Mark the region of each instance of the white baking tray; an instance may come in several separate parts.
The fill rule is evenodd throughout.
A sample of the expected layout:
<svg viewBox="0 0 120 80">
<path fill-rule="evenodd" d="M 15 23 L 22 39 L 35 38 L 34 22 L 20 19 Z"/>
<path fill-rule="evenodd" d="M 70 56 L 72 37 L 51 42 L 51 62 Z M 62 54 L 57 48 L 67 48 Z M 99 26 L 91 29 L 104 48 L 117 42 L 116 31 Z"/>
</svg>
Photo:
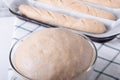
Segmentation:
<svg viewBox="0 0 120 80">
<path fill-rule="evenodd" d="M 120 19 L 119 18 L 116 20 L 115 21 L 101 18 L 89 15 L 86 14 L 73 12 L 71 11 L 58 8 L 48 5 L 36 2 L 35 0 L 11 0 L 13 1 L 9 4 L 9 8 L 14 12 L 19 14 L 18 7 L 20 4 L 25 4 L 39 8 L 42 8 L 55 11 L 58 12 L 64 13 L 70 15 L 74 17 L 81 18 L 87 18 L 94 19 L 101 22 L 102 23 L 107 27 L 107 31 L 105 33 L 99 34 L 94 34 L 81 31 L 74 30 L 70 29 L 75 32 L 84 34 L 90 36 L 98 38 L 102 38 L 114 35 L 120 33 Z M 35 23 L 37 24 L 41 23 L 40 24 L 43 22 L 39 22 L 29 18 L 22 16 L 23 18 L 27 20 Z M 54 27 L 56 26 L 52 25 L 50 26 Z M 19 19 L 20 17 L 22 15 L 19 15 Z M 47 25 L 45 22 L 45 27 Z M 120 16 L 119 14 L 118 18 Z M 44 22 L 43 25 L 44 27 Z M 48 26 L 50 25 L 49 23 Z"/>
<path fill-rule="evenodd" d="M 78 0 L 81 2 L 85 4 L 96 8 L 99 9 L 108 11 L 112 13 L 116 16 L 117 19 L 115 20 L 120 19 L 120 8 L 112 8 L 105 6 L 101 5 L 103 6 L 95 4 L 85 1 L 81 0 Z"/>
</svg>

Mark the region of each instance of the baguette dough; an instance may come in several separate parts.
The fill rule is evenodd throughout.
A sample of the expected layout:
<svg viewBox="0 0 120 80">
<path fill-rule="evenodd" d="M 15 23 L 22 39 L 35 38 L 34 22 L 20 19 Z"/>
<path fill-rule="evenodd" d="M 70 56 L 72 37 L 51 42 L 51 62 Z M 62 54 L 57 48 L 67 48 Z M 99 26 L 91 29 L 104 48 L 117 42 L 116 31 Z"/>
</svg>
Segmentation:
<svg viewBox="0 0 120 80">
<path fill-rule="evenodd" d="M 38 2 L 51 5 L 61 8 L 71 10 L 71 11 L 83 13 L 98 17 L 105 18 L 106 19 L 115 20 L 116 17 L 111 13 L 110 12 L 98 9 L 95 8 L 84 4 L 77 0 L 37 0 Z"/>
<path fill-rule="evenodd" d="M 105 6 L 113 8 L 120 8 L 120 0 L 82 0 L 85 1 L 90 2 L 96 4 Z"/>
<path fill-rule="evenodd" d="M 65 15 L 60 13 L 49 11 L 41 9 L 37 9 L 37 8 L 25 5 L 20 5 L 19 7 L 19 11 L 26 16 L 33 19 L 47 23 L 52 24 L 58 26 L 60 26 L 70 28 L 77 30 L 79 30 L 92 33 L 102 33 L 106 31 L 106 30 L 105 26 L 101 23 L 95 20 L 90 19 L 86 19 L 82 18 L 84 19 L 80 18 L 82 19 L 77 19 L 70 16 Z"/>
<path fill-rule="evenodd" d="M 86 39 L 81 36 L 70 31 L 64 29 L 54 28 L 46 28 L 33 33 L 20 44 L 17 48 L 13 57 L 12 62 L 14 66 L 17 71 L 31 80 L 73 80 L 73 78 L 79 75 L 89 68 L 93 63 L 95 59 L 95 55 L 94 50 Z"/>
</svg>

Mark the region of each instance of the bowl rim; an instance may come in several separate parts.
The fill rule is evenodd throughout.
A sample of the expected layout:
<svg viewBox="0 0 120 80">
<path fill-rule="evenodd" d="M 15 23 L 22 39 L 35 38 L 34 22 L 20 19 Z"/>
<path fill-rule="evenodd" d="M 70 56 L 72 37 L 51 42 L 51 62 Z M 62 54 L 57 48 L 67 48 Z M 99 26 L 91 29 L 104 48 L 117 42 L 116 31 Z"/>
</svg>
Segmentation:
<svg viewBox="0 0 120 80">
<path fill-rule="evenodd" d="M 97 59 L 97 49 L 95 45 L 91 39 L 90 41 L 90 38 L 85 35 L 81 34 L 78 34 L 78 35 L 83 37 L 83 38 L 87 40 L 91 47 L 92 47 L 94 55 L 94 58 L 92 62 L 89 67 L 85 70 L 84 69 L 83 73 L 88 71 L 91 70 L 95 63 Z M 17 71 L 12 62 L 12 53 L 14 49 L 17 45 L 20 45 L 18 44 L 24 40 L 21 39 L 17 41 L 12 45 L 12 46 L 9 53 L 9 62 L 12 69 L 16 74 L 24 78 L 25 79 L 29 80 L 30 79 L 26 76 L 22 74 L 18 71 Z M 77 34 L 76 32 L 75 34 Z"/>
</svg>

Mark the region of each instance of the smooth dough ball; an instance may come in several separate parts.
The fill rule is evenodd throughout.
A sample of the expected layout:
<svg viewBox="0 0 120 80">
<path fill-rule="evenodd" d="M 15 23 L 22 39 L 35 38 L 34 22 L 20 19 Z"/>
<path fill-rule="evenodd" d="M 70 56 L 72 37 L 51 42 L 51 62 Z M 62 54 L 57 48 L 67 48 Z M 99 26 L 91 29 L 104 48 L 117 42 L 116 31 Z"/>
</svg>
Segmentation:
<svg viewBox="0 0 120 80">
<path fill-rule="evenodd" d="M 12 62 L 16 70 L 23 75 L 28 78 L 34 80 L 71 80 L 78 75 L 86 70 L 93 64 L 94 50 L 93 48 L 85 38 L 79 35 L 68 30 L 56 28 L 46 28 L 48 29 L 43 29 L 35 32 L 33 33 L 27 38 L 22 42 L 20 44 L 17 48 L 13 57 Z"/>
</svg>

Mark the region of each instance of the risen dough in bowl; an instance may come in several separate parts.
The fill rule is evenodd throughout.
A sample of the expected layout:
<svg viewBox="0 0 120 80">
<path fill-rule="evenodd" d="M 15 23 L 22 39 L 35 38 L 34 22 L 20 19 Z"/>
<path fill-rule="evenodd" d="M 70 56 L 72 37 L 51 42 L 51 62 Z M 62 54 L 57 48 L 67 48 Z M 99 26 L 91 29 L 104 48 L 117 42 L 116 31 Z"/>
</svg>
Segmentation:
<svg viewBox="0 0 120 80">
<path fill-rule="evenodd" d="M 14 66 L 14 67 L 19 73 L 28 78 L 34 80 L 73 80 L 73 78 L 79 75 L 88 69 L 93 63 L 94 54 L 94 50 L 93 48 L 85 38 L 79 35 L 67 30 L 63 29 L 49 28 L 46 29 L 40 30 L 33 33 L 18 46 L 13 57 L 12 62 Z"/>
</svg>

